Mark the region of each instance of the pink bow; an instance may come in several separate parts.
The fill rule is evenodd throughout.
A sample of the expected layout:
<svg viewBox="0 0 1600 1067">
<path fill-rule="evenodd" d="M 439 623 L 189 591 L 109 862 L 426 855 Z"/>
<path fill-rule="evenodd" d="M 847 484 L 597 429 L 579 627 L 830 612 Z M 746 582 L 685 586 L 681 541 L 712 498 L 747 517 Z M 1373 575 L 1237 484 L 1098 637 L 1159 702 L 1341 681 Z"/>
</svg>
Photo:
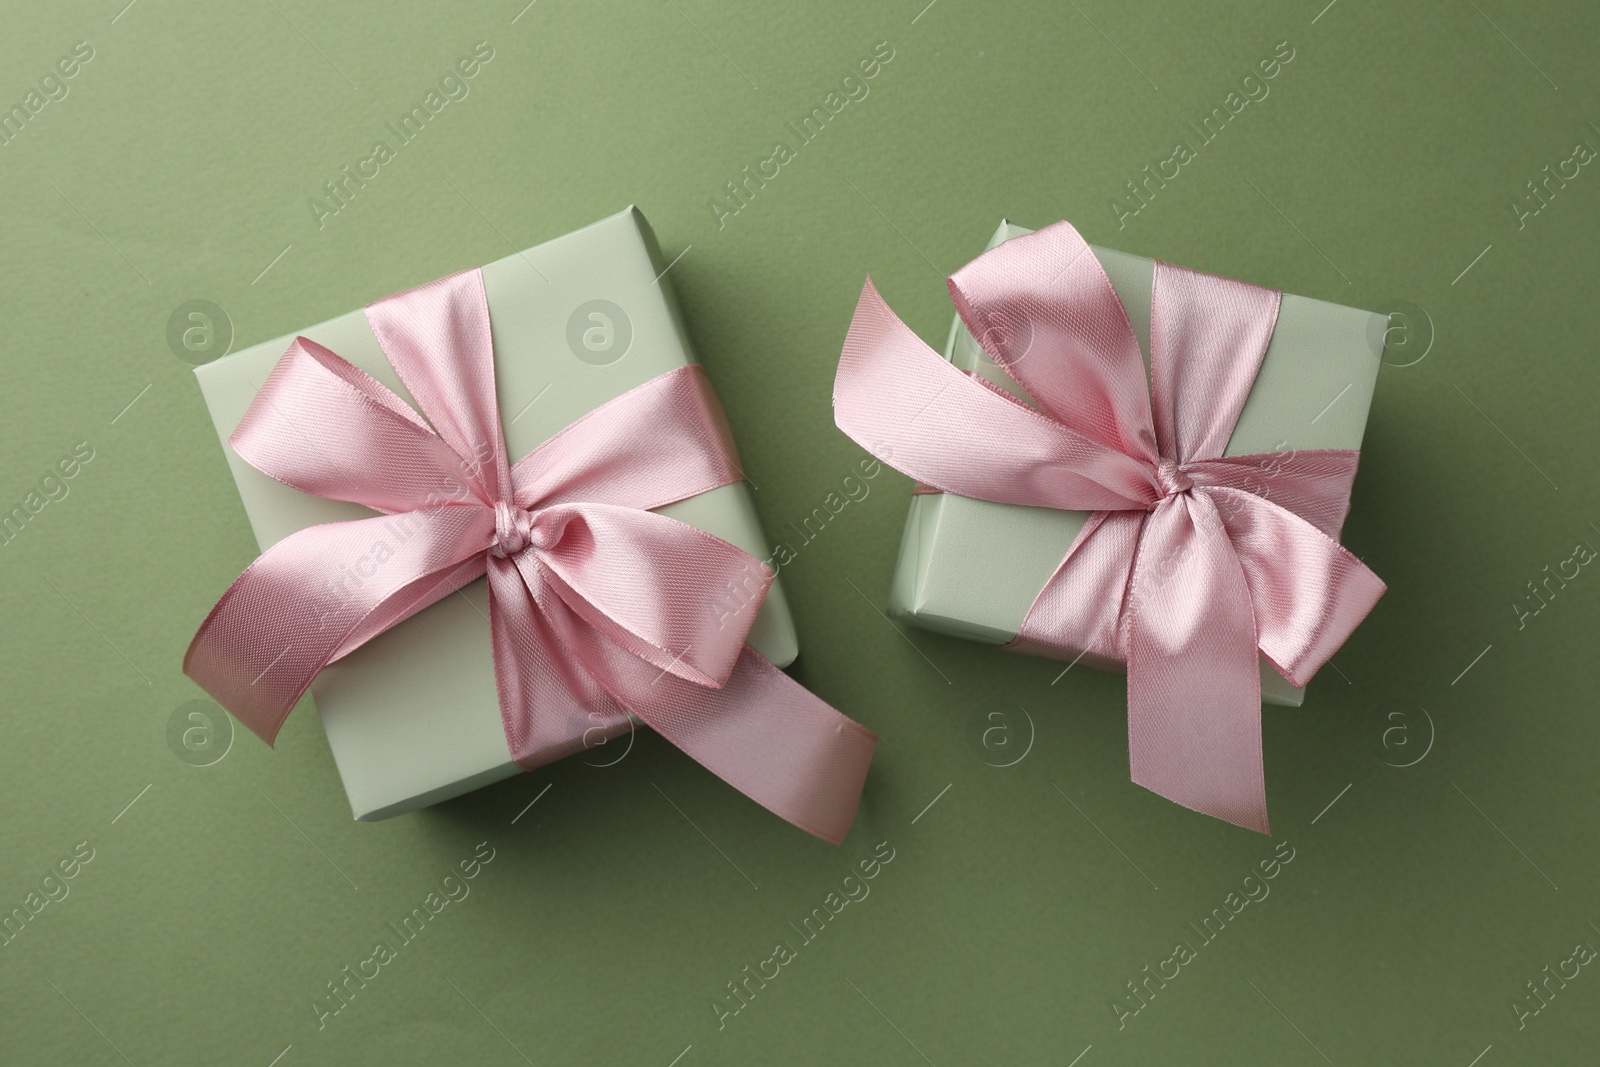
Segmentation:
<svg viewBox="0 0 1600 1067">
<path fill-rule="evenodd" d="M 699 366 L 669 371 L 595 409 L 511 466 L 506 455 L 495 391 L 490 320 L 480 271 L 470 270 L 377 302 L 366 309 L 373 333 L 432 426 L 377 380 L 306 337 L 295 338 L 229 440 L 240 456 L 269 475 L 307 493 L 362 504 L 384 515 L 305 528 L 271 547 L 234 582 L 199 629 L 185 657 L 184 671 L 268 743 L 321 668 L 487 572 L 495 673 L 504 728 L 512 758 L 526 770 L 579 750 L 586 729 L 617 727 L 631 711 L 687 754 L 761 805 L 820 838 L 839 843 L 853 819 L 876 736 L 804 689 L 743 642 L 773 575 L 755 558 L 722 540 L 650 510 L 743 479 L 721 411 Z M 729 587 L 754 593 L 736 616 L 721 610 Z"/>
<path fill-rule="evenodd" d="M 1127 665 L 1131 780 L 1178 803 L 1244 827 L 1268 833 L 1261 742 L 1258 652 L 1287 680 L 1302 687 L 1367 614 L 1386 587 L 1335 540 L 1346 511 L 1359 452 L 1328 449 L 1223 457 L 1274 329 L 1281 293 L 1157 262 L 1152 297 L 1149 383 L 1126 311 L 1088 245 L 1070 224 L 1062 222 L 994 248 L 958 271 L 947 283 L 959 314 L 980 344 L 1035 400 L 1042 412 L 946 362 L 890 311 L 868 278 L 843 348 L 834 394 L 836 422 L 854 440 L 934 490 L 1003 503 L 1094 512 L 1024 619 L 1013 649 L 1060 658 L 1087 656 L 1095 666 Z"/>
</svg>

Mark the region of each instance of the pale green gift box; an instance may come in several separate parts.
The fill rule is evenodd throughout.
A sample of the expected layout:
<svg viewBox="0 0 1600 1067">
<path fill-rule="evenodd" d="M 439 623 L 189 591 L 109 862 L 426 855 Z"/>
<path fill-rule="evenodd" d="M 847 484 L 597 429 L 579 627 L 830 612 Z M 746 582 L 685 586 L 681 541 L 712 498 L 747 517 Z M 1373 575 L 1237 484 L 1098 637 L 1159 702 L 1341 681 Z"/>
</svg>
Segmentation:
<svg viewBox="0 0 1600 1067">
<path fill-rule="evenodd" d="M 591 409 L 667 371 L 696 361 L 654 235 L 639 210 L 631 207 L 596 224 L 481 267 L 493 336 L 497 394 L 506 441 L 513 463 Z M 520 772 L 507 750 L 495 685 L 485 579 L 479 579 L 322 670 L 311 690 L 356 819 L 378 820 L 441 801 Z M 260 549 L 306 526 L 376 514 L 358 505 L 314 497 L 282 484 L 245 463 L 228 444 L 228 438 L 292 339 L 290 334 L 195 369 Z M 769 552 L 745 483 L 727 485 L 657 510 L 765 558 Z M 298 332 L 342 356 L 415 405 L 374 338 L 362 309 Z M 797 640 L 783 591 L 775 580 L 749 634 L 748 643 L 781 668 L 796 659 Z M 598 729 L 584 738 L 597 764 L 613 761 L 626 742 Z"/>
<path fill-rule="evenodd" d="M 912 500 L 889 598 L 890 614 L 926 629 L 992 644 L 1006 644 L 1014 639 L 1032 603 L 1061 563 L 1090 514 L 990 502 L 949 494 L 918 494 Z M 1225 453 L 1230 456 L 1324 448 L 1359 449 L 1381 361 L 1388 319 L 1383 315 L 1285 293 L 1271 341 Z M 1126 308 L 1148 370 L 1153 259 L 1090 246 Z M 957 315 L 944 354 L 959 369 L 972 372 L 1030 404 L 1023 389 L 988 356 Z M 1260 668 L 1263 702 L 1298 707 L 1305 695 L 1263 661 Z M 1032 231 L 1002 221 L 988 247 Z M 1008 546 L 1002 555 L 991 551 L 996 543 Z"/>
</svg>

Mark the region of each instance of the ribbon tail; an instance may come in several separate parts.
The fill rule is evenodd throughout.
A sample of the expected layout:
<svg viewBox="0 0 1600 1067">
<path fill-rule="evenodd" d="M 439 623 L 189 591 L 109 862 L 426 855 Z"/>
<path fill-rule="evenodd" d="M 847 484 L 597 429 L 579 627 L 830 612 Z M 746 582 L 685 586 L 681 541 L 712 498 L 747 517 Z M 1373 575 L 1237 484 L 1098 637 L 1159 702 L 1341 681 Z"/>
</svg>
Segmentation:
<svg viewBox="0 0 1600 1067">
<path fill-rule="evenodd" d="M 1058 568 L 1038 594 L 1019 627 L 1017 637 L 1006 648 L 1025 654 L 1072 661 L 1096 669 L 1122 671 L 1120 625 L 1132 567 L 1145 519 L 1143 511 L 1096 512 L 1082 528 Z"/>
<path fill-rule="evenodd" d="M 686 754 L 752 800 L 801 829 L 833 845 L 841 844 L 853 821 L 878 735 L 842 714 L 788 676 L 747 645 L 722 688 L 705 688 L 668 673 L 628 694 L 627 704 L 640 718 Z"/>
<path fill-rule="evenodd" d="M 1260 686 L 1254 616 L 1248 584 L 1213 503 L 1200 493 L 1165 501 L 1148 516 L 1122 623 L 1128 678 L 1130 766 L 1132 781 L 1178 804 L 1248 829 L 1269 834 L 1262 753 Z"/>
<path fill-rule="evenodd" d="M 590 624 L 563 600 L 548 571 L 525 553 L 512 560 L 490 559 L 488 568 L 496 673 L 507 739 L 516 762 L 526 770 L 573 753 L 625 729 L 629 710 L 701 765 L 779 817 L 832 844 L 840 844 L 852 824 L 877 735 L 834 709 L 745 645 L 720 686 L 701 685 L 643 659 Z"/>
<path fill-rule="evenodd" d="M 518 567 L 515 560 L 488 557 L 487 575 L 490 589 L 490 623 L 497 688 L 504 732 L 512 759 L 527 771 L 584 750 L 626 730 L 629 713 L 574 656 L 560 654 L 561 639 L 539 606 L 539 598 L 555 600 L 537 567 Z"/>
</svg>

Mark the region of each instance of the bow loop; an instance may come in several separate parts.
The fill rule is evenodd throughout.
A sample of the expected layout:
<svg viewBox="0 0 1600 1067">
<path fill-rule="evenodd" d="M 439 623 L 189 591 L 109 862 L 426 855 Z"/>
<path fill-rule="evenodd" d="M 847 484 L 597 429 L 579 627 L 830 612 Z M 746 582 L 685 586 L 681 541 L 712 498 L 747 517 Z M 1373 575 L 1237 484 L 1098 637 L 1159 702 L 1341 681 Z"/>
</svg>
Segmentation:
<svg viewBox="0 0 1600 1067">
<path fill-rule="evenodd" d="M 1334 449 L 1291 450 L 1281 448 L 1277 451 L 1193 462 L 1183 465 L 1195 482 L 1211 488 L 1236 490 L 1240 492 L 1219 497 L 1219 507 L 1230 510 L 1243 506 L 1244 494 L 1273 502 L 1305 520 L 1330 538 L 1337 538 L 1348 509 L 1350 494 L 1359 458 L 1358 451 Z"/>
<path fill-rule="evenodd" d="M 523 457 L 512 469 L 515 501 L 524 508 L 574 502 L 605 503 L 650 510 L 744 479 L 722 408 L 701 366 L 690 365 L 667 372 L 595 408 Z"/>
<path fill-rule="evenodd" d="M 1277 319 L 1281 293 L 1239 281 L 1156 262 L 1152 284 L 1150 352 L 1150 405 L 1161 457 L 1182 462 L 1212 459 L 1223 454 L 1260 368 Z"/>
<path fill-rule="evenodd" d="M 1003 502 L 1082 510 L 1144 508 L 1152 500 L 1151 460 L 1134 457 L 1022 404 L 1006 394 L 956 369 L 920 340 L 886 305 L 870 279 L 866 281 L 845 342 L 834 390 L 835 421 L 849 435 L 883 461 L 936 489 Z"/>
<path fill-rule="evenodd" d="M 1295 686 L 1303 686 L 1342 645 L 1387 589 L 1384 582 L 1332 537 L 1285 506 L 1238 489 L 1215 489 L 1209 494 L 1218 501 L 1218 513 L 1256 605 L 1257 645 L 1272 666 Z"/>
<path fill-rule="evenodd" d="M 275 479 L 315 496 L 357 503 L 386 513 L 472 500 L 471 480 L 461 459 L 402 399 L 377 380 L 309 338 L 296 337 L 274 368 L 229 438 L 238 456 Z"/>
<path fill-rule="evenodd" d="M 495 389 L 492 336 L 481 271 L 474 268 L 374 302 L 366 308 L 366 316 L 380 347 L 440 436 L 467 465 L 467 478 L 481 501 L 489 502 L 510 496 L 510 478 Z"/>
<path fill-rule="evenodd" d="M 537 567 L 536 581 L 547 586 L 579 620 L 638 658 L 704 687 L 719 687 L 725 684 L 774 575 L 759 561 L 731 544 L 690 526 L 658 514 L 606 504 L 560 504 L 541 509 L 534 523 L 535 549 L 514 561 L 525 575 Z M 648 584 L 653 595 L 642 595 Z"/>
<path fill-rule="evenodd" d="M 482 547 L 490 533 L 491 514 L 482 507 L 449 506 L 398 515 L 326 524 L 300 530 L 273 545 L 233 583 L 202 624 L 185 656 L 184 670 L 246 726 L 271 744 L 285 719 L 322 667 L 483 574 Z"/>
<path fill-rule="evenodd" d="M 984 350 L 1033 397 L 1054 420 L 1135 459 L 1154 464 L 1157 454 L 1142 356 L 1128 316 L 1088 243 L 1068 223 L 1060 222 L 1038 232 L 1040 240 L 1009 240 L 956 272 L 947 283 L 957 310 Z"/>
</svg>

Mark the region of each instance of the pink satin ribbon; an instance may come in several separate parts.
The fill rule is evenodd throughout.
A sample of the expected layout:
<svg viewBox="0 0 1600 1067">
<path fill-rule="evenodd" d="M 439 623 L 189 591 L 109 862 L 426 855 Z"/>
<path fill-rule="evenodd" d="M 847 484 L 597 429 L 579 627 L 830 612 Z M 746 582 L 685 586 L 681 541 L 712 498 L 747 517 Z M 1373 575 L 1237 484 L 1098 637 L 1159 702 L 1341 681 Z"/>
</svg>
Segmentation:
<svg viewBox="0 0 1600 1067">
<path fill-rule="evenodd" d="M 1127 664 L 1131 780 L 1188 808 L 1268 833 L 1261 745 L 1259 654 L 1288 681 L 1303 687 L 1370 610 L 1386 586 L 1338 542 L 1359 452 L 1328 449 L 1223 457 L 1277 322 L 1280 292 L 1157 262 L 1153 279 L 1149 380 L 1126 311 L 1090 248 L 1070 224 L 1062 222 L 997 246 L 958 271 L 947 283 L 960 316 L 987 353 L 1026 390 L 1042 411 L 947 363 L 893 314 L 868 278 L 844 345 L 833 396 L 838 427 L 874 454 L 933 489 L 990 501 L 1093 513 L 1032 605 L 1011 649 L 1109 667 Z"/>
<path fill-rule="evenodd" d="M 729 784 L 798 827 L 836 844 L 852 823 L 876 736 L 803 688 L 744 643 L 773 575 L 761 562 L 731 544 L 651 510 L 743 479 L 715 394 L 697 365 L 671 370 L 588 413 L 513 465 L 507 459 L 496 398 L 489 314 L 480 271 L 470 270 L 377 302 L 366 309 L 373 333 L 428 421 L 371 376 L 306 337 L 295 338 L 229 440 L 250 465 L 299 490 L 370 507 L 381 516 L 304 528 L 271 547 L 233 583 L 198 630 L 183 669 L 245 725 L 269 742 L 322 667 L 486 573 L 499 704 L 510 754 L 526 770 L 582 749 L 584 736 L 623 730 L 629 711 Z M 728 588 L 740 590 L 741 611 L 728 611 Z"/>
</svg>

